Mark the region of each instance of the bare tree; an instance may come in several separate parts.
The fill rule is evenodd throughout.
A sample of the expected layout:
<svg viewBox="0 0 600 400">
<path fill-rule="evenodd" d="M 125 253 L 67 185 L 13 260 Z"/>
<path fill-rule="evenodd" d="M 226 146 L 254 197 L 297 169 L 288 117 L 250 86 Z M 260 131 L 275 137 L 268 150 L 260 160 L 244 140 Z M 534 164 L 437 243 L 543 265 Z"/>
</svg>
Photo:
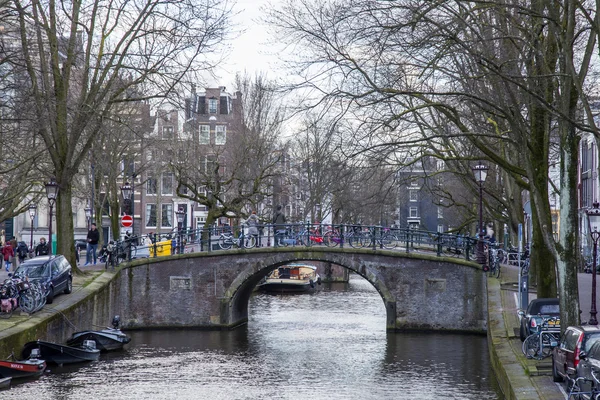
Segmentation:
<svg viewBox="0 0 600 400">
<path fill-rule="evenodd" d="M 245 217 L 264 199 L 272 195 L 272 183 L 277 174 L 277 166 L 281 157 L 278 143 L 284 118 L 284 110 L 272 84 L 261 74 L 251 78 L 247 75 L 239 75 L 236 79 L 236 101 L 233 105 L 233 116 L 226 142 L 219 142 L 215 137 L 203 143 L 199 137 L 199 122 L 194 118 L 195 112 L 191 112 L 185 128 L 186 136 L 175 143 L 178 156 L 170 163 L 177 182 L 177 194 L 207 207 L 209 213 L 204 226 L 210 226 L 218 217 Z M 188 160 L 196 160 L 192 164 Z"/>
<path fill-rule="evenodd" d="M 55 177 L 60 189 L 57 205 L 58 250 L 74 261 L 72 202 L 72 179 L 97 140 L 110 110 L 118 103 L 165 97 L 175 93 L 178 85 L 188 79 L 198 80 L 198 73 L 209 70 L 216 61 L 210 56 L 227 35 L 229 6 L 225 0 L 203 0 L 192 2 L 175 0 L 166 2 L 129 0 L 117 2 L 98 0 L 86 3 L 74 2 L 67 7 L 62 3 L 13 0 L 11 4 L 12 17 L 19 24 L 21 55 L 11 61 L 25 66 L 35 112 L 36 132 L 49 156 L 51 167 L 46 171 L 47 175 Z"/>
<path fill-rule="evenodd" d="M 304 1 L 286 3 L 282 8 L 271 13 L 270 19 L 282 38 L 302 56 L 293 60 L 293 69 L 301 77 L 292 87 L 310 93 L 304 108 L 327 107 L 352 120 L 357 128 L 345 142 L 350 156 L 362 155 L 389 164 L 416 157 L 434 156 L 459 163 L 463 176 L 469 161 L 486 160 L 498 166 L 501 180 L 508 188 L 500 197 L 511 197 L 504 204 L 513 207 L 505 212 L 521 212 L 521 205 L 515 202 L 517 192 L 528 191 L 531 197 L 533 225 L 534 264 L 540 296 L 552 296 L 560 292 L 562 319 L 570 323 L 579 323 L 576 274 L 577 258 L 577 195 L 576 186 L 578 129 L 586 129 L 577 113 L 580 93 L 589 71 L 589 61 L 595 42 L 585 24 L 597 20 L 584 14 L 595 4 L 570 1 L 559 3 L 548 1 L 406 1 L 392 2 L 372 0 L 346 2 Z M 548 174 L 555 148 L 561 148 L 561 237 L 556 242 L 552 235 Z"/>
</svg>

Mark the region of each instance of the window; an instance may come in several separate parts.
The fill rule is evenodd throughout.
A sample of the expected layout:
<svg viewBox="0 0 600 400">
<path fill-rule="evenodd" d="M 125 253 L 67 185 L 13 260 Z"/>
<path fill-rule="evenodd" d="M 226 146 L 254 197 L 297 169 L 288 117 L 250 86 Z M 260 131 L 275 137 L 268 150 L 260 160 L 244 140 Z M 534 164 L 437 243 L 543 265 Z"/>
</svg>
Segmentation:
<svg viewBox="0 0 600 400">
<path fill-rule="evenodd" d="M 410 207 L 409 210 L 409 214 L 410 218 L 418 218 L 418 208 L 416 207 Z"/>
<path fill-rule="evenodd" d="M 146 227 L 156 227 L 157 218 L 156 211 L 156 205 L 154 204 L 146 204 Z"/>
<path fill-rule="evenodd" d="M 210 98 L 208 102 L 209 106 L 209 113 L 212 114 L 216 114 L 217 112 L 217 99 L 213 98 Z"/>
<path fill-rule="evenodd" d="M 226 127 L 222 125 L 218 125 L 217 127 L 216 125 L 215 140 L 215 144 L 220 145 L 224 145 L 226 142 Z"/>
<path fill-rule="evenodd" d="M 437 226 L 437 232 L 439 233 L 443 233 L 444 231 L 444 225 L 441 224 Z"/>
<path fill-rule="evenodd" d="M 173 205 L 171 204 L 162 204 L 161 207 L 161 226 L 164 227 L 172 227 L 173 211 Z"/>
<path fill-rule="evenodd" d="M 149 195 L 156 195 L 157 193 L 157 180 L 153 177 L 149 177 L 146 183 L 146 194 Z"/>
<path fill-rule="evenodd" d="M 199 138 L 199 143 L 202 144 L 210 144 L 210 126 L 208 125 L 200 125 Z"/>
<path fill-rule="evenodd" d="M 437 218 L 439 219 L 443 218 L 443 208 L 440 206 L 438 206 L 437 209 Z"/>
<path fill-rule="evenodd" d="M 174 127 L 172 126 L 165 126 L 163 127 L 163 131 L 162 138 L 165 139 L 173 139 L 174 135 Z"/>
<path fill-rule="evenodd" d="M 417 202 L 418 200 L 418 191 L 416 190 L 409 190 L 409 201 L 412 202 Z"/>
<path fill-rule="evenodd" d="M 173 193 L 173 174 L 171 173 L 163 173 L 162 175 L 162 179 L 161 194 L 164 195 L 172 195 Z"/>
</svg>

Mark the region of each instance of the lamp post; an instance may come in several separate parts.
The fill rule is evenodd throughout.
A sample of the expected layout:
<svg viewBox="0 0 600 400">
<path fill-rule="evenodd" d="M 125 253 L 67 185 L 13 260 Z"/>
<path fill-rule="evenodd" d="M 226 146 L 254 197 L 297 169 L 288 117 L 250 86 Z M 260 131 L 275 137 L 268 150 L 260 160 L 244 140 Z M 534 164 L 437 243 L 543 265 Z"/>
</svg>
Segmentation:
<svg viewBox="0 0 600 400">
<path fill-rule="evenodd" d="M 178 224 L 178 237 L 179 249 L 178 253 L 181 254 L 183 253 L 182 232 L 182 225 L 184 220 L 185 212 L 182 208 L 180 208 L 176 211 L 176 215 Z"/>
<path fill-rule="evenodd" d="M 87 221 L 87 229 L 89 230 L 90 228 L 91 212 L 92 211 L 91 206 L 90 208 L 88 204 L 88 206 L 86 206 L 84 210 L 86 219 Z"/>
<path fill-rule="evenodd" d="M 53 207 L 57 198 L 59 188 L 57 183 L 53 177 L 45 186 L 49 207 L 49 254 L 52 254 L 52 225 Z"/>
<path fill-rule="evenodd" d="M 29 214 L 31 222 L 30 231 L 30 252 L 33 251 L 33 226 L 37 208 L 35 204 L 30 204 L 29 209 Z"/>
<path fill-rule="evenodd" d="M 483 239 L 484 235 L 483 228 L 483 190 L 482 192 L 483 183 L 485 182 L 489 168 L 485 165 L 480 162 L 480 163 L 472 168 L 475 178 L 479 185 L 479 214 L 478 237 L 479 238 L 478 245 L 478 260 L 481 265 L 485 264 L 485 258 L 483 248 Z"/>
<path fill-rule="evenodd" d="M 589 325 L 598 325 L 596 303 L 596 274 L 597 252 L 597 248 L 598 240 L 600 237 L 600 205 L 598 202 L 594 202 L 592 208 L 588 208 L 586 211 L 588 218 L 590 233 L 591 238 L 593 242 L 593 256 L 592 279 L 591 305 L 590 314 L 590 318 L 588 322 Z"/>
</svg>

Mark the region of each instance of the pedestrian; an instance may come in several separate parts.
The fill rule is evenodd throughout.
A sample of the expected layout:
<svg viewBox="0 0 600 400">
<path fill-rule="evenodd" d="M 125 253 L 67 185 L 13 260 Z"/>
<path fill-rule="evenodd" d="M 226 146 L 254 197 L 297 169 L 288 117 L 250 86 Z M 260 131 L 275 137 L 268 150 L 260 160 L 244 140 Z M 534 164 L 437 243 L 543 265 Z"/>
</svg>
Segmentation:
<svg viewBox="0 0 600 400">
<path fill-rule="evenodd" d="M 10 271 L 12 258 L 14 257 L 14 251 L 12 246 L 9 241 L 4 247 L 3 245 L 2 249 L 3 259 L 5 264 L 5 268 L 7 272 Z"/>
<path fill-rule="evenodd" d="M 286 220 L 285 216 L 282 211 L 282 206 L 278 204 L 275 214 L 273 218 L 274 240 L 274 246 L 277 247 L 281 244 L 280 241 L 284 235 L 285 231 L 285 226 Z"/>
<path fill-rule="evenodd" d="M 10 261 L 12 265 L 16 266 L 16 259 L 18 243 L 15 237 L 16 236 L 12 236 L 10 242 L 13 252 L 13 256 L 11 257 Z"/>
<path fill-rule="evenodd" d="M 259 222 L 257 214 L 256 216 L 256 211 L 252 211 L 251 215 L 250 215 L 246 221 L 246 223 L 248 226 L 248 236 L 250 237 L 254 237 L 256 242 L 256 247 L 260 247 L 258 241 L 258 235 L 259 233 L 258 228 Z"/>
<path fill-rule="evenodd" d="M 35 256 L 49 255 L 49 248 L 45 238 L 41 237 L 39 242 L 35 249 Z"/>
<path fill-rule="evenodd" d="M 17 251 L 16 251 L 18 258 L 19 263 L 23 263 L 26 257 L 28 252 L 28 248 L 26 244 L 22 241 L 18 243 L 17 247 Z"/>
<path fill-rule="evenodd" d="M 97 262 L 97 255 L 96 253 L 99 240 L 99 232 L 96 227 L 96 223 L 92 223 L 87 235 L 87 240 L 86 263 L 83 265 L 85 266 L 89 265 L 93 259 L 94 266 Z"/>
</svg>

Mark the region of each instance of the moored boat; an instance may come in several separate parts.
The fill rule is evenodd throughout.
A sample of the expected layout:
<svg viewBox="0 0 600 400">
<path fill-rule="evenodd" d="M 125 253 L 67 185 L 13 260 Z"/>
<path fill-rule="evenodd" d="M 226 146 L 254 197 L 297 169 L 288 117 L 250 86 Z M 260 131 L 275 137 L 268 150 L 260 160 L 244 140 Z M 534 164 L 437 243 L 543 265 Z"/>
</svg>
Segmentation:
<svg viewBox="0 0 600 400">
<path fill-rule="evenodd" d="M 67 345 L 72 346 L 81 346 L 85 340 L 93 340 L 96 344 L 96 348 L 103 352 L 118 350 L 122 349 L 124 345 L 130 342 L 131 338 L 124 333 L 119 328 L 120 318 L 117 314 L 113 319 L 112 323 L 113 327 L 100 330 L 87 330 L 74 333 L 67 342 Z"/>
<path fill-rule="evenodd" d="M 259 289 L 268 292 L 275 293 L 298 292 L 305 292 L 313 290 L 316 284 L 321 284 L 321 279 L 316 270 L 318 269 L 314 266 L 305 264 L 287 264 L 279 267 L 266 277 L 258 286 Z"/>
<path fill-rule="evenodd" d="M 4 378 L 0 378 L 0 390 L 10 389 L 10 386 L 12 378 L 10 377 L 6 377 Z"/>
<path fill-rule="evenodd" d="M 39 359 L 39 351 L 35 348 L 30 354 L 29 358 L 24 360 L 15 360 L 12 354 L 9 359 L 4 360 L 0 360 L 0 376 L 5 377 L 11 377 L 16 379 L 23 378 L 30 378 L 42 375 L 46 367 L 46 363 L 43 359 Z"/>
<path fill-rule="evenodd" d="M 100 356 L 100 350 L 96 349 L 94 341 L 85 341 L 82 346 L 75 347 L 37 340 L 25 344 L 22 351 L 22 357 L 26 358 L 37 348 L 40 354 L 39 357 L 49 363 L 61 365 L 89 361 L 97 361 Z"/>
</svg>

